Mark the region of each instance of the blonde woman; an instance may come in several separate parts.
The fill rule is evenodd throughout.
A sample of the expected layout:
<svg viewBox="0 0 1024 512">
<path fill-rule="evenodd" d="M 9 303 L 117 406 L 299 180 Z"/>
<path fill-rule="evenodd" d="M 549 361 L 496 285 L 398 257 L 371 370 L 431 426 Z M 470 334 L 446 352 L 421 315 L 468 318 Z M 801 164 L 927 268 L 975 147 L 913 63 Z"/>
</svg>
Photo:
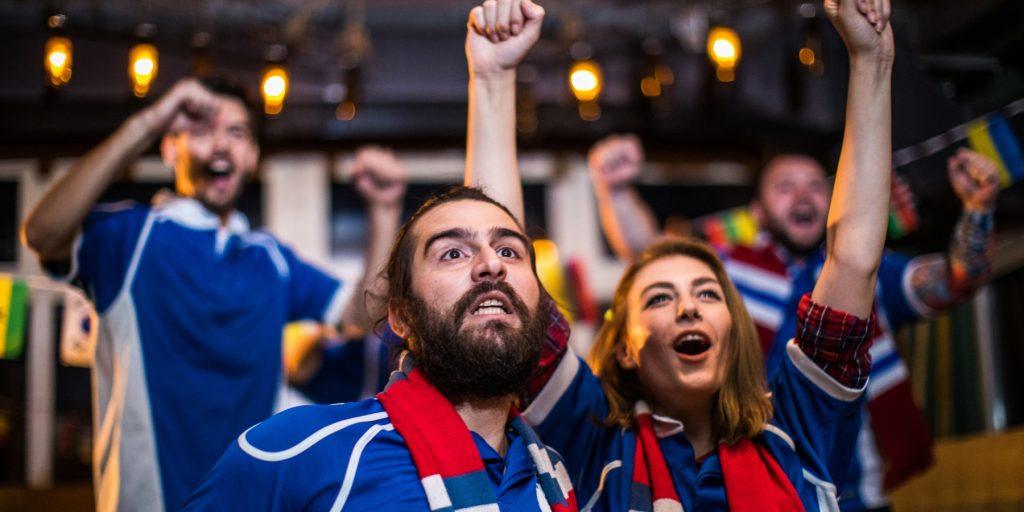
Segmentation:
<svg viewBox="0 0 1024 512">
<path fill-rule="evenodd" d="M 669 240 L 654 245 L 629 267 L 617 286 L 610 318 L 599 333 L 589 360 L 593 372 L 574 354 L 564 354 L 564 343 L 557 344 L 540 379 L 545 384 L 524 414 L 548 444 L 564 456 L 584 509 L 645 511 L 700 510 L 838 510 L 834 478 L 845 468 L 853 448 L 861 398 L 870 366 L 873 291 L 885 237 L 890 171 L 892 33 L 887 23 L 888 2 L 825 2 L 825 8 L 849 49 L 851 70 L 845 134 L 828 221 L 827 261 L 812 293 L 804 296 L 797 310 L 798 334 L 787 346 L 787 360 L 772 382 L 766 382 L 755 329 L 741 299 L 711 248 L 692 240 Z"/>
</svg>

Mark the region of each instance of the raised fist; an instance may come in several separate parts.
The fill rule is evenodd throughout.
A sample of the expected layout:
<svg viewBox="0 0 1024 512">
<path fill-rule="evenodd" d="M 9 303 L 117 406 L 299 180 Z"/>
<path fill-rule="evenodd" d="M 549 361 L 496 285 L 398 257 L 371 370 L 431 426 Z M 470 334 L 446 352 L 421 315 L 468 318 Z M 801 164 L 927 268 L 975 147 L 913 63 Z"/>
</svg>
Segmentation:
<svg viewBox="0 0 1024 512">
<path fill-rule="evenodd" d="M 890 0 L 824 0 L 824 9 L 830 20 L 839 33 L 851 55 L 892 61 L 895 51 L 891 25 L 889 21 L 891 12 Z"/>
<path fill-rule="evenodd" d="M 999 188 L 999 170 L 993 161 L 982 154 L 967 148 L 960 148 L 947 162 L 949 178 L 954 192 L 963 204 L 965 210 L 982 211 L 988 211 L 994 207 Z"/>
<path fill-rule="evenodd" d="M 640 172 L 644 162 L 644 153 L 639 138 L 631 134 L 625 135 L 613 135 L 601 140 L 591 148 L 588 157 L 588 163 L 593 179 L 603 183 L 610 189 L 617 189 L 632 182 Z"/>
<path fill-rule="evenodd" d="M 531 0 L 485 0 L 482 4 L 472 9 L 469 15 L 466 45 L 466 51 L 470 72 L 475 75 L 484 75 L 514 70 L 539 38 L 545 10 Z"/>
<path fill-rule="evenodd" d="M 221 100 L 197 80 L 193 78 L 186 78 L 179 81 L 151 107 L 151 120 L 155 127 L 168 129 L 173 132 L 190 131 L 193 127 L 206 123 L 211 123 L 220 107 Z"/>
<path fill-rule="evenodd" d="M 399 205 L 405 194 L 407 182 L 407 174 L 404 167 L 391 151 L 377 146 L 365 146 L 357 150 L 351 172 L 351 177 L 358 192 L 368 203 L 375 205 Z"/>
</svg>

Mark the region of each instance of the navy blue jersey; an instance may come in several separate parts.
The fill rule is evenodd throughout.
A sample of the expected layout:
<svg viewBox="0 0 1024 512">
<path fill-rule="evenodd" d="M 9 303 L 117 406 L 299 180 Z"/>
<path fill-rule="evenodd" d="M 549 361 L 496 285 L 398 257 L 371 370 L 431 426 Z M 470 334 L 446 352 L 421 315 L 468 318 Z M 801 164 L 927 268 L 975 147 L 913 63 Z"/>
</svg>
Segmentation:
<svg viewBox="0 0 1024 512">
<path fill-rule="evenodd" d="M 848 430 L 848 424 L 859 420 L 857 413 L 862 390 L 844 387 L 818 367 L 794 342 L 789 342 L 784 360 L 771 385 L 774 416 L 755 441 L 765 445 L 786 474 L 807 510 L 838 511 L 837 490 L 833 481 L 834 457 L 850 451 L 855 440 L 836 435 Z M 634 430 L 602 424 L 609 411 L 606 397 L 598 379 L 582 359 L 570 352 L 565 355 L 541 392 L 523 414 L 547 445 L 561 454 L 566 463 L 582 510 L 589 505 L 593 510 L 628 511 L 637 438 Z M 655 415 L 655 432 L 684 510 L 723 511 L 728 509 L 720 462 L 715 451 L 700 461 L 696 460 L 681 423 L 671 418 Z"/>
<path fill-rule="evenodd" d="M 223 228 L 216 216 L 192 199 L 178 199 L 154 208 L 127 203 L 100 206 L 87 217 L 73 251 L 69 277 L 92 296 L 101 317 L 99 339 L 94 362 L 94 469 L 98 510 L 177 510 L 231 441 L 246 428 L 272 415 L 283 386 L 281 336 L 285 322 L 311 318 L 335 324 L 351 290 L 302 260 L 268 234 L 250 230 L 246 218 L 237 211 Z"/>
<path fill-rule="evenodd" d="M 185 506 L 186 511 L 244 511 L 343 510 L 380 512 L 430 510 L 424 489 L 404 439 L 395 431 L 385 410 L 376 398 L 346 404 L 301 406 L 278 414 L 242 434 L 228 449 Z M 509 449 L 503 458 L 476 434 L 471 433 L 502 511 L 541 511 L 543 501 L 533 462 L 523 438 L 508 429 Z"/>
<path fill-rule="evenodd" d="M 919 300 L 911 287 L 911 277 L 916 268 L 933 256 L 912 257 L 892 251 L 884 251 L 877 277 L 875 312 L 879 329 L 871 347 L 872 367 L 858 428 L 847 435 L 857 437 L 857 443 L 846 470 L 835 473 L 840 489 L 842 509 L 846 512 L 855 512 L 869 508 L 885 506 L 888 502 L 883 484 L 886 469 L 883 456 L 876 442 L 878 433 L 873 431 L 868 407 L 876 398 L 909 385 L 909 371 L 897 349 L 893 334 L 900 326 L 937 313 Z M 761 233 L 752 246 L 738 246 L 721 255 L 727 273 L 741 295 L 762 339 L 769 378 L 782 367 L 787 341 L 795 334 L 796 320 L 790 313 L 803 295 L 811 292 L 824 263 L 825 255 L 823 249 L 799 260 L 771 240 L 767 233 Z M 921 422 L 921 415 L 912 402 L 890 401 L 889 407 L 896 406 L 899 410 L 886 411 L 891 415 L 882 427 L 890 430 L 909 429 L 909 424 Z M 927 445 L 930 441 L 919 440 Z"/>
</svg>

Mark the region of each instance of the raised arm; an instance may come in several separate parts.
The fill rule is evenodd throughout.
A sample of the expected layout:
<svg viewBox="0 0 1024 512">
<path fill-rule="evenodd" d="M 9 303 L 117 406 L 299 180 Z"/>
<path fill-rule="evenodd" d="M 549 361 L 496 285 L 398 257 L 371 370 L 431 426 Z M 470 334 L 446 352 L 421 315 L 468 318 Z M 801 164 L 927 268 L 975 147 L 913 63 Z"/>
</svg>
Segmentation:
<svg viewBox="0 0 1024 512">
<path fill-rule="evenodd" d="M 210 118 L 219 106 L 218 98 L 194 79 L 186 79 L 179 82 L 153 105 L 133 115 L 103 142 L 76 162 L 74 166 L 49 189 L 43 198 L 33 209 L 23 226 L 24 241 L 44 261 L 65 261 L 70 258 L 73 241 L 88 213 L 104 191 L 123 169 L 140 156 L 153 141 L 168 129 L 184 129 L 196 120 Z"/>
<path fill-rule="evenodd" d="M 849 53 L 850 73 L 843 144 L 827 222 L 826 263 L 812 293 L 813 301 L 865 319 L 870 315 L 874 296 L 874 288 L 885 240 L 890 190 L 891 156 L 891 75 L 894 52 L 892 29 L 888 22 L 890 0 L 871 0 L 864 2 L 849 0 L 824 0 L 825 10 L 844 41 Z"/>
<path fill-rule="evenodd" d="M 993 256 L 994 211 L 998 190 L 998 171 L 996 164 L 982 154 L 962 147 L 947 163 L 950 182 L 955 193 L 962 203 L 963 211 L 953 231 L 948 252 L 944 254 L 927 255 L 919 257 L 920 264 L 913 267 L 910 278 L 911 292 L 919 302 L 936 311 L 945 310 L 957 305 L 987 281 L 991 269 Z"/>
<path fill-rule="evenodd" d="M 630 135 L 613 135 L 601 140 L 591 148 L 588 157 L 588 164 L 597 197 L 602 228 L 609 243 L 623 262 L 631 261 L 658 237 L 659 231 L 655 217 L 632 184 L 644 163 L 644 153 L 638 137 Z"/>
<path fill-rule="evenodd" d="M 468 186 L 480 187 L 490 196 L 507 207 L 521 224 L 525 222 L 522 194 L 516 151 L 515 112 L 515 68 L 539 37 L 545 10 L 531 0 L 487 0 L 470 11 L 466 43 L 466 52 L 470 75 L 467 138 L 467 160 L 464 183 Z"/>
<path fill-rule="evenodd" d="M 386 280 L 379 274 L 386 261 L 401 220 L 402 204 L 407 184 L 407 172 L 391 151 L 376 146 L 366 146 L 357 151 L 352 170 L 352 177 L 357 190 L 367 203 L 367 212 L 369 223 L 369 238 L 365 253 L 364 273 L 351 300 L 342 315 L 342 324 L 355 325 L 368 332 L 377 320 L 385 315 L 382 298 L 386 290 Z"/>
</svg>

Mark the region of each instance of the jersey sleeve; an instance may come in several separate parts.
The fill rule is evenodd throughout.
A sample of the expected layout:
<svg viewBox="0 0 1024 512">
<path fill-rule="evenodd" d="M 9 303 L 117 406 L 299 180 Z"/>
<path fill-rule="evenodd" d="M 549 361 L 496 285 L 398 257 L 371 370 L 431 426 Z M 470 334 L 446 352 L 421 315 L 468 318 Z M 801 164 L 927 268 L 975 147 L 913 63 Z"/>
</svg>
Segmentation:
<svg viewBox="0 0 1024 512">
<path fill-rule="evenodd" d="M 783 437 L 797 453 L 803 465 L 818 478 L 831 482 L 845 471 L 856 442 L 856 433 L 860 422 L 859 409 L 867 378 L 849 374 L 856 369 L 870 368 L 870 357 L 867 352 L 873 330 L 871 319 L 862 319 L 810 302 L 809 295 L 804 297 L 798 312 L 796 338 L 787 344 L 785 359 L 771 386 L 774 414 L 768 429 Z M 843 364 L 844 354 L 867 360 L 852 366 Z"/>
<path fill-rule="evenodd" d="M 883 254 L 878 273 L 879 303 L 883 308 L 888 322 L 892 330 L 897 330 L 902 325 L 923 318 L 933 317 L 937 312 L 923 302 L 913 288 L 912 277 L 915 270 L 922 265 L 931 263 L 930 259 L 939 255 L 927 255 L 916 257 L 892 251 L 887 251 Z"/>
<path fill-rule="evenodd" d="M 343 282 L 300 258 L 289 248 L 281 244 L 281 252 L 287 263 L 289 272 L 288 295 L 289 302 L 288 321 L 314 320 L 333 325 L 339 324 L 342 312 L 350 299 L 353 291 L 353 286 Z"/>
<path fill-rule="evenodd" d="M 279 464 L 258 460 L 243 452 L 238 442 L 233 442 L 210 472 L 206 476 L 187 501 L 183 511 L 263 510 L 268 511 L 288 510 L 281 506 L 286 501 L 283 493 L 287 487 L 280 477 Z"/>
<path fill-rule="evenodd" d="M 89 293 L 95 302 L 98 310 L 103 311 L 111 304 L 123 285 L 139 241 L 147 224 L 149 208 L 133 202 L 98 204 L 87 216 L 73 245 L 70 261 L 42 261 L 43 266 L 52 277 L 75 283 Z"/>
<path fill-rule="evenodd" d="M 609 412 L 606 397 L 598 379 L 583 360 L 570 349 L 560 360 L 541 390 L 523 413 L 523 417 L 533 426 L 544 443 L 560 454 L 565 461 L 575 483 L 581 472 L 600 463 L 601 446 L 607 444 L 604 438 L 613 430 L 602 424 Z"/>
</svg>

